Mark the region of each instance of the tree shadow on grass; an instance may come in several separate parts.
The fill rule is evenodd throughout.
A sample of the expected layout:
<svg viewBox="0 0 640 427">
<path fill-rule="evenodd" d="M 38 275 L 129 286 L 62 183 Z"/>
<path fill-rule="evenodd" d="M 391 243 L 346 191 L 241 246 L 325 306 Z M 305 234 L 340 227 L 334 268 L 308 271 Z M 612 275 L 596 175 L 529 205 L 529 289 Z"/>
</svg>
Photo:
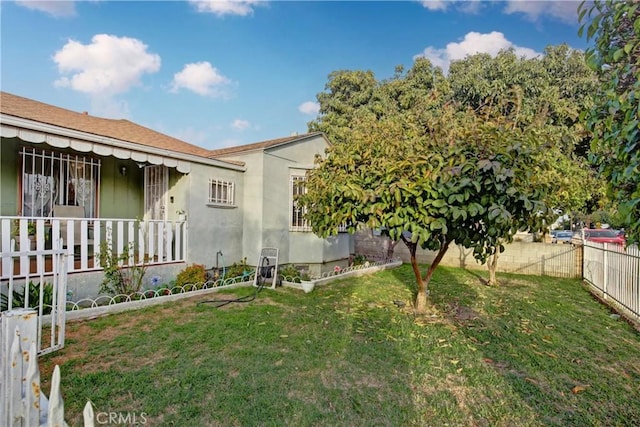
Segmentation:
<svg viewBox="0 0 640 427">
<path fill-rule="evenodd" d="M 480 284 L 478 272 L 440 266 L 432 278 L 430 300 L 434 309 L 427 317 L 416 316 L 413 321 L 424 328 L 422 346 L 435 345 L 435 349 L 422 354 L 423 374 L 431 380 L 430 386 L 422 385 L 427 407 L 446 405 L 457 408 L 452 413 L 459 417 L 463 414 L 468 418 L 461 423 L 468 425 L 632 425 L 640 416 L 640 393 L 637 382 L 640 377 L 640 340 L 628 325 L 611 319 L 608 311 L 590 298 L 577 280 L 503 274 L 498 274 L 499 286 L 491 287 Z M 416 287 L 412 269 L 407 265 L 391 273 L 415 297 Z M 420 366 L 413 365 L 412 370 L 420 372 Z M 438 419 L 436 410 L 431 415 Z"/>
</svg>

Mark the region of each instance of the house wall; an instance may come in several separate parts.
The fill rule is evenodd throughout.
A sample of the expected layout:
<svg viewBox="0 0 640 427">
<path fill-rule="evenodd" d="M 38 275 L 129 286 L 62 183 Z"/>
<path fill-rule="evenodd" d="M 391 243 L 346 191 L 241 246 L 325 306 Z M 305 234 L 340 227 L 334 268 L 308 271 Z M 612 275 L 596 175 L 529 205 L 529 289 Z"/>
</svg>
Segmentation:
<svg viewBox="0 0 640 427">
<path fill-rule="evenodd" d="M 174 195 L 174 203 L 170 209 L 174 216 L 176 210 L 185 203 L 187 214 L 188 242 L 187 257 L 188 264 L 196 263 L 203 264 L 207 268 L 215 266 L 217 252 L 222 251 L 225 265 L 229 265 L 241 259 L 243 255 L 243 221 L 244 197 L 243 172 L 206 165 L 192 163 L 190 173 L 176 179 L 175 185 L 170 188 L 170 195 Z M 207 201 L 209 193 L 209 182 L 212 178 L 228 180 L 235 182 L 235 196 L 236 207 L 219 207 L 208 205 Z"/>
<path fill-rule="evenodd" d="M 324 264 L 348 259 L 349 253 L 349 240 L 348 235 L 342 234 L 325 239 L 321 239 L 311 232 L 289 232 L 290 210 L 290 177 L 294 174 L 304 175 L 307 170 L 314 167 L 314 160 L 316 155 L 324 155 L 327 145 L 324 138 L 319 136 L 267 150 L 265 154 L 264 241 L 276 243 L 280 249 L 280 263 L 313 264 L 310 269 L 312 274 L 320 274 Z"/>
<path fill-rule="evenodd" d="M 325 263 L 348 259 L 350 238 L 345 234 L 329 239 L 321 239 L 311 232 L 289 232 L 290 208 L 290 177 L 293 172 L 303 174 L 314 166 L 314 159 L 316 154 L 324 155 L 327 144 L 325 138 L 316 137 L 264 150 L 259 150 L 228 157 L 229 159 L 243 161 L 247 170 L 244 177 L 245 195 L 243 250 L 249 264 L 257 264 L 261 248 L 266 247 L 275 247 L 279 249 L 279 263 L 313 264 L 312 272 L 320 271 Z"/>
<path fill-rule="evenodd" d="M 16 138 L 2 138 L 0 142 L 0 215 L 12 216 L 17 214 L 18 210 L 18 161 L 17 149 L 19 140 Z"/>
<path fill-rule="evenodd" d="M 142 219 L 144 211 L 144 169 L 138 167 L 136 163 L 130 160 L 121 160 L 114 157 L 101 157 L 101 165 L 99 209 L 99 216 L 102 218 L 137 218 Z M 121 175 L 121 167 L 125 167 L 126 171 L 125 175 Z"/>
</svg>

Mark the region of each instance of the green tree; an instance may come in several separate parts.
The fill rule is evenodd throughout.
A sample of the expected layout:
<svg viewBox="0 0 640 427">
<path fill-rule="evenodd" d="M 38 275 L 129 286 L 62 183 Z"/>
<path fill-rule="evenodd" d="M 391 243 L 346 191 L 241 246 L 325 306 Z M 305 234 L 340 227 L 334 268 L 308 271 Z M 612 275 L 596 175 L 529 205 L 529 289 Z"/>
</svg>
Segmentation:
<svg viewBox="0 0 640 427">
<path fill-rule="evenodd" d="M 539 162 L 551 162 L 553 167 L 547 169 L 543 178 L 552 189 L 544 200 L 549 207 L 568 213 L 582 210 L 591 199 L 597 199 L 601 197 L 594 173 L 589 166 L 586 156 L 590 138 L 579 118 L 580 112 L 593 106 L 593 94 L 597 87 L 597 76 L 585 64 L 583 52 L 570 49 L 567 45 L 547 46 L 542 57 L 534 58 L 518 57 L 513 50 L 503 50 L 493 57 L 487 54 L 477 54 L 452 63 L 448 76 L 453 98 L 465 107 L 477 109 L 487 105 L 495 107 L 506 117 L 511 116 L 519 127 L 544 127 L 548 133 L 553 133 L 555 143 L 539 153 Z M 511 98 L 519 101 L 505 104 L 502 100 Z M 517 107 L 517 118 L 513 113 Z"/>
<path fill-rule="evenodd" d="M 335 234 L 340 225 L 347 224 L 349 231 L 354 232 L 359 225 L 386 229 L 392 239 L 403 241 L 409 249 L 417 286 L 415 308 L 423 313 L 427 305 L 428 282 L 452 242 L 473 249 L 475 257 L 483 262 L 502 248 L 500 242 L 510 240 L 517 231 L 524 228 L 540 229 L 545 209 L 542 203 L 544 185 L 530 185 L 536 182 L 532 167 L 539 152 L 552 136 L 537 128 L 513 126 L 513 116 L 506 117 L 495 108 L 465 109 L 448 97 L 448 87 L 438 71 L 426 60 L 418 60 L 406 74 L 397 73 L 394 78 L 377 84 L 369 98 L 376 101 L 363 104 L 350 116 L 348 140 L 330 147 L 328 157 L 316 159 L 318 167 L 308 172 L 306 186 L 308 192 L 297 200 L 306 210 L 306 217 L 317 234 L 323 236 Z M 417 247 L 438 251 L 437 256 L 423 275 L 415 259 Z M 510 108 L 516 116 L 519 110 L 517 104 Z M 331 138 L 332 126 L 326 126 Z"/>
<path fill-rule="evenodd" d="M 585 112 L 583 118 L 593 137 L 591 147 L 591 159 L 598 168 L 599 175 L 606 180 L 610 197 L 618 203 L 618 211 L 622 216 L 627 229 L 627 242 L 640 242 L 640 34 L 640 4 L 636 1 L 609 1 L 583 2 L 579 9 L 579 17 L 583 24 L 578 32 L 581 37 L 587 29 L 586 38 L 595 42 L 594 46 L 587 51 L 587 64 L 600 75 L 600 89 L 596 95 L 594 106 Z"/>
</svg>

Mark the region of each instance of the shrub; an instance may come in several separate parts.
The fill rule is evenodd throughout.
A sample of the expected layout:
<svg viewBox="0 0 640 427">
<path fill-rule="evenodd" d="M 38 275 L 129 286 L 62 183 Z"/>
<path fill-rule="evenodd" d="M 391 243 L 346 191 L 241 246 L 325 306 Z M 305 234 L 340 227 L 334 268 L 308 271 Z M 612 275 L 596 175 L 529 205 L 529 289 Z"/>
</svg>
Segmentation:
<svg viewBox="0 0 640 427">
<path fill-rule="evenodd" d="M 184 287 L 186 285 L 196 285 L 199 289 L 203 285 L 206 280 L 205 266 L 200 264 L 192 264 L 181 271 L 177 276 L 176 281 L 176 285 Z"/>
<path fill-rule="evenodd" d="M 13 295 L 12 308 L 25 307 L 25 292 L 28 293 L 29 305 L 30 308 L 38 309 L 40 301 L 40 285 L 30 281 L 26 287 L 21 292 L 14 290 Z M 53 284 L 46 281 L 43 285 L 43 314 L 50 314 L 52 310 L 53 300 Z M 0 294 L 0 311 L 4 311 L 8 309 L 8 298 L 6 294 Z"/>
<path fill-rule="evenodd" d="M 251 270 L 247 264 L 247 260 L 245 256 L 240 262 L 234 263 L 226 270 L 225 278 L 233 278 L 241 276 L 248 274 Z"/>
<path fill-rule="evenodd" d="M 146 257 L 142 264 L 126 265 L 129 262 L 130 254 L 137 258 L 133 242 L 125 245 L 121 254 L 114 253 L 107 242 L 102 242 L 98 256 L 100 264 L 103 268 L 105 276 L 101 285 L 100 292 L 105 292 L 113 295 L 120 294 L 130 295 L 141 290 L 143 283 L 143 279 L 148 265 Z"/>
<path fill-rule="evenodd" d="M 298 283 L 302 280 L 308 281 L 310 278 L 309 273 L 303 272 L 297 268 L 292 264 L 288 264 L 283 267 L 279 267 L 279 276 L 284 280 L 293 282 Z"/>
<path fill-rule="evenodd" d="M 363 265 L 367 260 L 366 256 L 361 254 L 356 254 L 353 258 L 353 265 L 355 266 L 359 265 Z"/>
</svg>

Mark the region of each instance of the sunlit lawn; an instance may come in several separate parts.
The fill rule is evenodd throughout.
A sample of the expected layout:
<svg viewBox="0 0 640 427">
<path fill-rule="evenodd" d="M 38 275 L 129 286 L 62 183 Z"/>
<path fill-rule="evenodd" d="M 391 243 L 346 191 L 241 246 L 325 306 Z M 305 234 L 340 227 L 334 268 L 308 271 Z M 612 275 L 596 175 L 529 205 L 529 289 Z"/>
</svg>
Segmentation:
<svg viewBox="0 0 640 427">
<path fill-rule="evenodd" d="M 638 425 L 640 418 L 640 334 L 622 320 L 611 319 L 609 311 L 594 300 L 578 281 L 524 276 L 500 276 L 502 287 L 483 287 L 476 273 L 454 268 L 438 268 L 431 287 L 434 309 L 430 315 L 415 318 L 409 308 L 414 280 L 408 266 L 374 275 L 335 282 L 307 294 L 287 288 L 262 291 L 253 302 L 216 308 L 209 304 L 198 304 L 202 297 L 148 309 L 67 325 L 66 348 L 42 359 L 43 378 L 49 378 L 54 364 L 60 364 L 67 419 L 70 425 L 81 425 L 81 412 L 87 400 L 91 400 L 96 411 L 143 415 L 148 425 L 203 426 L 264 425 L 415 426 Z M 233 295 L 252 293 L 252 288 L 235 289 Z M 212 294 L 205 298 L 229 298 L 230 294 Z M 393 301 L 407 302 L 401 309 Z"/>
</svg>

